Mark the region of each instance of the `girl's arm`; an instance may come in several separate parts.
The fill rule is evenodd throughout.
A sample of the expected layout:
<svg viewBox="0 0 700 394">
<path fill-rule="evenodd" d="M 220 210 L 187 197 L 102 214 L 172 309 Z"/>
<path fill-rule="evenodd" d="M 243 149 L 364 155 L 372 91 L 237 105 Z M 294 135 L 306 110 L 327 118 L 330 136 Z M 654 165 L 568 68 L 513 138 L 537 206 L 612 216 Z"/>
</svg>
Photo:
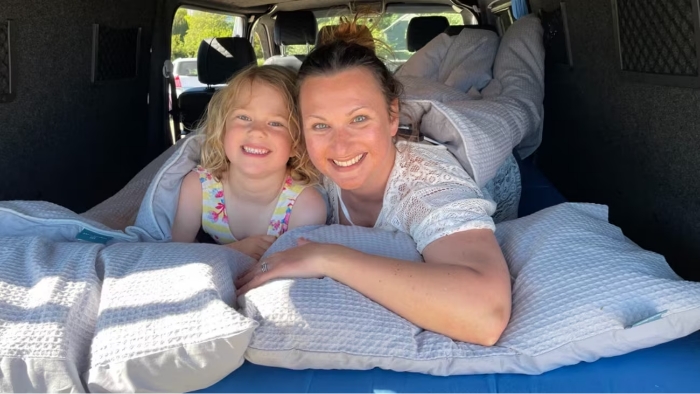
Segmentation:
<svg viewBox="0 0 700 394">
<path fill-rule="evenodd" d="M 194 172 L 190 172 L 184 179 L 181 186 L 177 210 L 172 229 L 172 242 L 185 242 L 190 243 L 195 241 L 198 232 L 201 226 L 202 214 L 202 188 L 198 174 Z"/>
<path fill-rule="evenodd" d="M 292 212 L 290 217 L 289 230 L 298 227 L 313 225 L 322 225 L 326 223 L 327 213 L 326 203 L 322 195 L 315 187 L 309 186 L 304 189 L 299 195 L 293 207 Z"/>
<path fill-rule="evenodd" d="M 266 258 L 269 270 L 263 274 L 258 263 L 243 275 L 236 283 L 240 295 L 272 279 L 296 277 L 329 277 L 350 287 L 418 326 L 447 336 L 456 340 L 488 346 L 495 344 L 502 334 L 510 319 L 511 305 L 510 275 L 504 258 L 492 230 L 475 229 L 455 233 L 433 241 L 423 251 L 425 264 L 370 255 L 338 245 L 313 243 L 302 240 L 299 247 Z"/>
</svg>

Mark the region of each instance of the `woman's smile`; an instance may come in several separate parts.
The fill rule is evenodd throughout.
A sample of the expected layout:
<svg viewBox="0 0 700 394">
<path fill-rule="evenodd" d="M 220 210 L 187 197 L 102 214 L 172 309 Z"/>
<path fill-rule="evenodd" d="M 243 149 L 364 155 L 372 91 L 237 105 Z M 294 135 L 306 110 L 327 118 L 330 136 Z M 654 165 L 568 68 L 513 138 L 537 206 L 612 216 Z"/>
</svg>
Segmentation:
<svg viewBox="0 0 700 394">
<path fill-rule="evenodd" d="M 346 169 L 351 169 L 355 167 L 358 167 L 365 157 L 367 153 L 366 152 L 358 155 L 348 160 L 329 159 L 333 164 L 341 170 Z"/>
</svg>

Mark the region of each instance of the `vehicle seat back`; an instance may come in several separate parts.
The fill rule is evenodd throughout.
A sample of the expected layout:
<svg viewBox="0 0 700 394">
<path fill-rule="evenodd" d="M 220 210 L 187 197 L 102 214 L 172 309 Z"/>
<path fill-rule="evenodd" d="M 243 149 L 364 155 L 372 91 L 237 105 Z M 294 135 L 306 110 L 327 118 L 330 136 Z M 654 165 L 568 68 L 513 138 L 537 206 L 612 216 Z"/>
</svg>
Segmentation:
<svg viewBox="0 0 700 394">
<path fill-rule="evenodd" d="M 408 25 L 406 36 L 408 51 L 413 52 L 417 51 L 440 34 L 444 32 L 449 26 L 449 22 L 447 18 L 443 16 L 426 16 L 422 17 L 415 17 L 411 19 Z"/>
<path fill-rule="evenodd" d="M 220 37 L 206 39 L 201 42 L 197 56 L 198 79 L 202 83 L 207 84 L 207 87 L 188 89 L 179 96 L 178 102 L 185 133 L 191 132 L 195 129 L 202 118 L 213 95 L 237 72 L 257 62 L 252 44 L 245 38 L 239 37 Z"/>
</svg>

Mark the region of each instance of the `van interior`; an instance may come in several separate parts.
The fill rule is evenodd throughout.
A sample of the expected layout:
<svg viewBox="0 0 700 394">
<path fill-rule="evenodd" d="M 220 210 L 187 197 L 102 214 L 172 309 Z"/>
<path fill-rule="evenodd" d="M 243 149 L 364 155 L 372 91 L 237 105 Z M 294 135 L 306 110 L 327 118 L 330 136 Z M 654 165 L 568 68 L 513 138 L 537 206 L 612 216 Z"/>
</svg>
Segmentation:
<svg viewBox="0 0 700 394">
<path fill-rule="evenodd" d="M 522 169 L 524 199 L 528 192 L 529 213 L 561 201 L 608 205 L 611 222 L 640 247 L 663 255 L 675 273 L 685 281 L 700 282 L 700 89 L 700 11 L 696 0 L 639 1 L 623 0 L 390 0 L 349 2 L 342 0 L 75 0 L 39 1 L 2 0 L 0 10 L 0 201 L 20 200 L 47 201 L 81 214 L 116 194 L 143 168 L 180 140 L 194 134 L 210 99 L 238 69 L 272 61 L 301 63 L 317 43 L 321 30 L 364 8 L 377 14 L 373 34 L 391 49 L 383 54 L 388 68 L 395 70 L 440 33 L 456 35 L 463 29 L 486 29 L 502 36 L 525 14 L 537 14 L 544 28 L 545 68 L 544 123 L 541 144 Z M 590 391 L 694 391 L 700 387 L 696 374 L 700 355 L 700 336 L 672 343 L 633 354 L 564 368 L 537 376 L 499 375 L 439 377 L 381 370 L 357 371 L 289 370 L 246 364 L 205 391 Z M 221 57 L 222 47 L 232 55 Z"/>
</svg>

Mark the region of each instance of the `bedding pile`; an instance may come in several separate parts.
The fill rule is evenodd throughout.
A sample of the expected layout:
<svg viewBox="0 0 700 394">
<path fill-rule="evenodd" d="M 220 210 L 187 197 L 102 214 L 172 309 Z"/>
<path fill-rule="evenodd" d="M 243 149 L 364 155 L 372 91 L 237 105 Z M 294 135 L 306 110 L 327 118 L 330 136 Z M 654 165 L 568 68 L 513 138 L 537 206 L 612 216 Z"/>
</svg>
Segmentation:
<svg viewBox="0 0 700 394">
<path fill-rule="evenodd" d="M 381 368 L 439 375 L 512 372 L 534 375 L 561 366 L 617 355 L 682 337 L 700 329 L 700 284 L 685 282 L 675 275 L 661 256 L 640 249 L 609 223 L 605 207 L 568 203 L 516 220 L 520 180 L 511 149 L 527 151 L 537 144 L 541 99 L 534 93 L 539 75 L 518 62 L 539 56 L 537 47 L 516 42 L 541 34 L 533 18 L 523 18 L 513 25 L 493 56 L 493 77 L 468 76 L 459 70 L 440 72 L 440 81 L 423 82 L 411 63 L 403 72 L 410 106 L 421 111 L 422 133 L 446 145 L 501 206 L 496 234 L 511 269 L 514 290 L 512 322 L 497 345 L 489 348 L 454 341 L 415 326 L 349 288 L 329 279 L 277 280 L 236 299 L 232 278 L 252 264 L 252 259 L 229 248 L 205 244 L 168 243 L 181 181 L 198 161 L 200 137 L 187 137 L 155 160 L 115 196 L 81 215 L 47 202 L 6 201 L 0 204 L 0 390 L 25 392 L 188 391 L 209 387 L 247 361 L 289 368 Z M 414 243 L 406 234 L 345 226 L 323 226 L 294 229 L 278 239 L 266 253 L 287 250 L 301 234 L 314 241 L 340 243 L 368 253 L 422 262 Z M 469 42 L 464 31 L 443 52 L 443 63 Z M 479 45 L 493 45 L 487 36 Z M 423 88 L 427 98 L 415 98 Z M 479 60 L 483 71 L 489 58 Z"/>
<path fill-rule="evenodd" d="M 296 369 L 317 368 L 369 369 L 376 368 L 440 375 L 487 373 L 539 374 L 558 367 L 618 355 L 683 337 L 700 329 L 700 284 L 680 280 L 661 256 L 639 248 L 608 222 L 606 207 L 582 204 L 561 204 L 526 217 L 497 224 L 496 234 L 512 273 L 513 307 L 511 321 L 500 341 L 493 348 L 462 343 L 419 328 L 349 288 L 330 279 L 276 280 L 235 299 L 232 278 L 254 263 L 251 258 L 219 245 L 131 241 L 147 231 L 118 231 L 47 204 L 35 203 L 30 210 L 21 211 L 18 203 L 0 202 L 0 375 L 0 388 L 4 391 L 111 391 L 188 391 L 209 387 L 247 361 L 258 364 Z M 339 225 L 298 228 L 281 236 L 266 253 L 285 251 L 302 235 L 312 241 L 338 243 L 372 254 L 397 257 L 421 263 L 414 241 L 404 233 Z M 19 235 L 13 233 L 18 228 L 30 229 Z"/>
<path fill-rule="evenodd" d="M 543 30 L 539 18 L 533 14 L 520 19 L 508 29 L 500 41 L 496 34 L 487 30 L 465 29 L 457 36 L 440 35 L 418 51 L 396 72 L 405 89 L 405 100 L 409 117 L 421 120 L 421 132 L 446 145 L 480 186 L 491 180 L 514 150 L 524 159 L 533 153 L 541 143 L 544 111 L 544 47 L 542 41 Z M 403 121 L 409 124 L 411 119 L 407 118 Z"/>
</svg>

